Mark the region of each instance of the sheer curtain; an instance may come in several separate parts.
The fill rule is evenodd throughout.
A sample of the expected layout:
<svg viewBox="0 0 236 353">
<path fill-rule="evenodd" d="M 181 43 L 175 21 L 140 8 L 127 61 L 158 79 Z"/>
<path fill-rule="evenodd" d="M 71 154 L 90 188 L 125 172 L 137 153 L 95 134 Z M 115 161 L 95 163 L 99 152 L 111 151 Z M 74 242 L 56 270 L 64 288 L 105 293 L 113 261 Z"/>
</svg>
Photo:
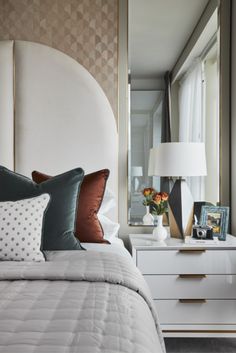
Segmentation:
<svg viewBox="0 0 236 353">
<path fill-rule="evenodd" d="M 205 133 L 204 129 L 205 123 L 204 124 L 203 101 L 204 97 L 203 92 L 203 84 L 202 63 L 199 58 L 185 75 L 180 82 L 179 97 L 179 142 L 205 142 Z M 204 200 L 205 196 L 205 188 L 204 177 L 189 177 L 187 181 L 195 201 L 199 201 Z M 182 155 L 181 158 L 185 158 Z"/>
</svg>

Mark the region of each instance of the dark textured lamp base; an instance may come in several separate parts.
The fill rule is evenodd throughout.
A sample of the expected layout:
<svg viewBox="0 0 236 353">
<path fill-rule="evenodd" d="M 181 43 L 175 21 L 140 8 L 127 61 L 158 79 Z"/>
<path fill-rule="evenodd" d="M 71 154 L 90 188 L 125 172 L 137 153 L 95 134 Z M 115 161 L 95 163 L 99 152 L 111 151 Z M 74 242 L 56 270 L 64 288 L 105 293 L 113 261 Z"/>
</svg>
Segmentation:
<svg viewBox="0 0 236 353">
<path fill-rule="evenodd" d="M 192 196 L 188 186 L 184 179 L 178 179 L 175 183 L 171 192 L 169 196 L 169 215 L 170 233 L 172 237 L 179 238 L 183 238 L 188 235 L 191 235 L 192 230 L 193 216 L 193 206 L 194 204 Z"/>
</svg>

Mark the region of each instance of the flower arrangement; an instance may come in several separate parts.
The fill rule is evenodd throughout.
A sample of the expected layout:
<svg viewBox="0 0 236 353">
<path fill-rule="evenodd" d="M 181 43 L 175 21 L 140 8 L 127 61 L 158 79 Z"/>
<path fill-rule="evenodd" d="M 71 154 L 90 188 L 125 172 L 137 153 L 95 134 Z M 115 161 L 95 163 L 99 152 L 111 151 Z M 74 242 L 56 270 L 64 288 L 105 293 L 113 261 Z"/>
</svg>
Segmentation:
<svg viewBox="0 0 236 353">
<path fill-rule="evenodd" d="M 168 194 L 165 192 L 157 192 L 153 195 L 150 209 L 152 214 L 157 215 L 162 215 L 168 211 L 168 207 L 167 203 L 168 199 Z"/>
<path fill-rule="evenodd" d="M 155 189 L 151 188 L 146 188 L 143 190 L 144 202 L 143 200 L 143 205 L 148 206 L 150 206 L 150 212 L 155 215 L 162 215 L 168 211 L 168 207 L 167 203 L 169 194 L 165 192 L 157 192 Z"/>
<path fill-rule="evenodd" d="M 144 190 L 142 192 L 145 199 L 143 201 L 143 205 L 146 206 L 150 206 L 151 203 L 153 199 L 153 196 L 156 192 L 156 190 L 152 188 L 144 188 Z"/>
</svg>

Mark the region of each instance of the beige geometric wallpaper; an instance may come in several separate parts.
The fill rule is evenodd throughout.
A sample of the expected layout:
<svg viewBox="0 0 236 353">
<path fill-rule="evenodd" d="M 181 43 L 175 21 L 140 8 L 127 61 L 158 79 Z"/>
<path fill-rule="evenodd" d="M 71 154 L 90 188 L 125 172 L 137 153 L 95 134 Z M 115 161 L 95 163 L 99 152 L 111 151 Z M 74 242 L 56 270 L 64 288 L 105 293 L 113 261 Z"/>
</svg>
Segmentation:
<svg viewBox="0 0 236 353">
<path fill-rule="evenodd" d="M 62 51 L 75 59 L 87 69 L 101 85 L 110 102 L 116 117 L 117 117 L 118 93 L 118 0 L 0 0 L 0 40 L 7 39 L 16 39 L 32 41 L 42 43 Z"/>
</svg>

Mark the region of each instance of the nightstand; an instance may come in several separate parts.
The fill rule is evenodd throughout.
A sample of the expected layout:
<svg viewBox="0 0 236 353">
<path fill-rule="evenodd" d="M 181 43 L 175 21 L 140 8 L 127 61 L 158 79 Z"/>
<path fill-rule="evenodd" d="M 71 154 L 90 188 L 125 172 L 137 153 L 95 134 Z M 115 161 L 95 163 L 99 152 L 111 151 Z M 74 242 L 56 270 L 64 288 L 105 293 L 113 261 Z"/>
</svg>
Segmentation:
<svg viewBox="0 0 236 353">
<path fill-rule="evenodd" d="M 132 251 L 132 255 L 136 265 L 142 273 L 151 291 L 156 307 L 163 332 L 165 337 L 236 337 L 236 238 L 228 234 L 226 241 L 220 241 L 218 245 L 200 246 L 185 244 L 180 239 L 168 238 L 164 244 L 157 243 L 152 235 L 129 235 L 130 244 Z"/>
</svg>

